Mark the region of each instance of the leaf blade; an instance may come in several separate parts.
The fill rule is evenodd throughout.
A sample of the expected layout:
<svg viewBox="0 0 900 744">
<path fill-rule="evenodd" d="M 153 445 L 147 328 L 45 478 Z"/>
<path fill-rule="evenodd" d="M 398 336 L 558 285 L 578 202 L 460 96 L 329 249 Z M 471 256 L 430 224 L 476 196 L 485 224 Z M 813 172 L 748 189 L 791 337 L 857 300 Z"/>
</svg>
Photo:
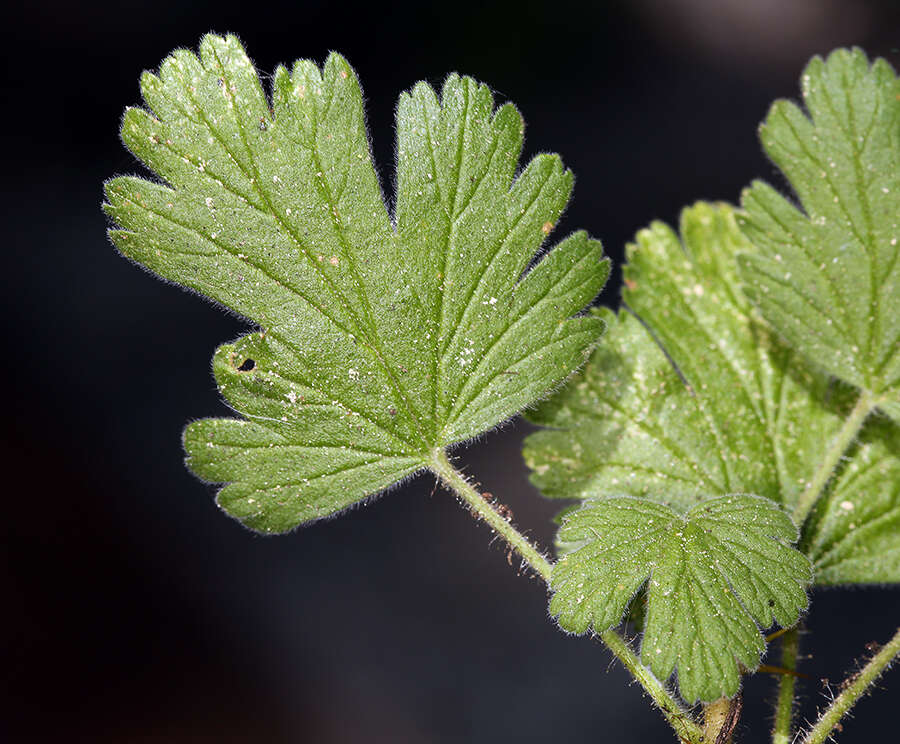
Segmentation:
<svg viewBox="0 0 900 744">
<path fill-rule="evenodd" d="M 550 497 L 583 499 L 579 512 L 609 501 L 636 511 L 600 521 L 582 539 L 608 548 L 606 558 L 617 555 L 615 567 L 604 566 L 601 557 L 585 563 L 577 581 L 601 598 L 594 617 L 569 594 L 551 604 L 565 628 L 581 632 L 593 622 L 597 631 L 616 625 L 646 580 L 648 597 L 642 645 L 644 662 L 663 680 L 677 668 L 680 691 L 688 700 L 709 700 L 736 692 L 741 668 L 755 669 L 765 645 L 758 629 L 777 621 L 790 626 L 806 603 L 805 588 L 812 578 L 808 558 L 792 547 L 797 531 L 780 506 L 792 508 L 827 441 L 841 425 L 842 397 L 831 395 L 827 377 L 810 368 L 763 325 L 739 290 L 734 255 L 746 246 L 729 206 L 699 203 L 683 212 L 679 234 L 659 222 L 640 232 L 627 252 L 625 297 L 634 313 L 597 311 L 611 325 L 605 340 L 570 385 L 539 406 L 531 420 L 553 428 L 528 436 L 524 453 L 536 485 Z M 585 548 L 563 526 L 557 545 L 564 561 Z M 702 510 L 724 504 L 746 504 L 718 520 Z M 651 518 L 666 527 L 652 535 L 641 532 Z M 570 525 L 572 511 L 562 518 Z"/>
<path fill-rule="evenodd" d="M 759 494 L 790 507 L 799 496 L 824 444 L 841 423 L 836 411 L 822 402 L 828 397 L 828 378 L 812 370 L 754 318 L 751 305 L 739 294 L 734 255 L 745 246 L 730 206 L 699 203 L 683 212 L 680 237 L 660 222 L 638 233 L 637 242 L 628 248 L 625 297 L 640 319 L 626 313 L 604 315 L 611 327 L 605 341 L 573 382 L 530 415 L 534 422 L 562 430 L 533 433 L 526 441 L 525 454 L 536 486 L 552 498 L 584 498 L 624 493 L 686 508 L 700 500 L 735 492 Z"/>
<path fill-rule="evenodd" d="M 281 531 L 339 510 L 428 465 L 431 452 L 487 431 L 558 385 L 579 366 L 603 329 L 603 322 L 579 314 L 600 290 L 609 271 L 599 243 L 577 233 L 528 269 L 571 195 L 572 177 L 555 155 L 539 155 L 516 177 L 524 125 L 510 104 L 496 109 L 488 87 L 451 74 L 439 98 L 424 82 L 402 96 L 398 112 L 397 209 L 388 212 L 371 158 L 359 82 L 345 58 L 332 53 L 322 68 L 305 59 L 275 72 L 270 100 L 253 65 L 235 36 L 203 38 L 198 55 L 179 49 L 141 82 L 148 109 L 128 109 L 122 124 L 122 140 L 163 182 L 121 177 L 107 183 L 105 209 L 117 226 L 110 234 L 122 254 L 248 318 L 261 329 L 219 349 L 213 367 L 222 394 L 249 421 L 239 426 L 220 419 L 190 425 L 185 437 L 189 465 L 202 476 L 226 483 L 219 504 L 258 530 Z M 306 497 L 297 489 L 306 479 Z"/>
<path fill-rule="evenodd" d="M 813 58 L 802 76 L 805 112 L 791 102 L 776 102 L 760 131 L 764 148 L 797 192 L 802 211 L 763 183 L 755 183 L 742 195 L 746 215 L 740 225 L 756 249 L 741 257 L 741 272 L 751 296 L 768 320 L 793 346 L 826 371 L 883 399 L 882 411 L 896 419 L 900 391 L 900 233 L 897 216 L 900 209 L 900 82 L 886 61 L 878 59 L 871 66 L 862 51 L 857 50 L 836 50 L 825 60 Z"/>
<path fill-rule="evenodd" d="M 709 500 L 682 514 L 660 504 L 623 495 L 586 501 L 579 510 L 568 515 L 560 531 L 560 540 L 570 548 L 553 569 L 551 610 L 564 628 L 574 632 L 601 631 L 618 625 L 634 593 L 647 581 L 648 606 L 641 652 L 643 661 L 662 680 L 677 670 L 681 693 L 689 702 L 710 701 L 737 692 L 741 666 L 754 669 L 765 646 L 758 626 L 768 627 L 774 619 L 789 627 L 806 605 L 805 587 L 811 580 L 810 564 L 803 555 L 789 547 L 798 534 L 785 512 L 767 499 L 736 494 Z M 723 552 L 724 544 L 733 543 L 754 557 L 748 561 L 744 552 Z"/>
</svg>

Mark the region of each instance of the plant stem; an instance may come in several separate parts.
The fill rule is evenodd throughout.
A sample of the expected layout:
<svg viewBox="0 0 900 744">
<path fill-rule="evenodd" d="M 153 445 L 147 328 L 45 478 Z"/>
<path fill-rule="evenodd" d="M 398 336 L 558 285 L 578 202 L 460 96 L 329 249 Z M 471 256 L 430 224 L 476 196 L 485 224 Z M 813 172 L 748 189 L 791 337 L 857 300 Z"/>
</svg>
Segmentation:
<svg viewBox="0 0 900 744">
<path fill-rule="evenodd" d="M 792 741 L 791 732 L 795 693 L 796 677 L 792 674 L 785 674 L 780 677 L 772 738 L 773 744 L 788 744 Z M 796 670 L 799 648 L 799 628 L 795 626 L 785 633 L 782 640 L 782 667 L 792 672 Z"/>
<path fill-rule="evenodd" d="M 538 548 L 487 501 L 450 462 L 442 447 L 432 451 L 430 467 L 444 485 L 466 503 L 473 513 L 491 526 L 550 587 L 552 565 Z M 661 711 L 680 739 L 695 744 L 702 744 L 702 730 L 655 676 L 645 667 L 623 637 L 614 630 L 607 630 L 597 634 L 601 640 L 641 685 Z"/>
<path fill-rule="evenodd" d="M 443 449 L 438 449 L 432 452 L 431 469 L 449 489 L 465 502 L 474 514 L 489 524 L 494 531 L 504 538 L 507 542 L 549 586 L 552 566 L 545 556 L 520 532 L 485 499 L 449 461 Z"/>
<path fill-rule="evenodd" d="M 645 690 L 662 713 L 681 741 L 685 741 L 697 744 L 703 742 L 703 731 L 685 710 L 672 696 L 661 682 L 641 662 L 626 640 L 616 631 L 611 629 L 599 633 L 598 637 L 612 652 Z"/>
<path fill-rule="evenodd" d="M 829 737 L 832 731 L 842 717 L 848 713 L 862 695 L 874 684 L 894 658 L 900 653 L 900 627 L 893 638 L 874 655 L 861 671 L 849 677 L 842 685 L 843 690 L 822 715 L 803 740 L 801 744 L 823 744 Z"/>
<path fill-rule="evenodd" d="M 704 717 L 703 740 L 705 744 L 720 744 L 720 742 L 731 742 L 731 734 L 737 723 L 737 718 L 740 712 L 741 704 L 740 693 L 734 698 L 723 697 L 713 702 L 704 705 Z"/>
<path fill-rule="evenodd" d="M 796 524 L 802 526 L 812 508 L 824 490 L 841 458 L 858 434 L 870 413 L 877 407 L 879 400 L 863 389 L 856 404 L 826 451 L 822 461 L 795 505 L 793 516 Z"/>
</svg>

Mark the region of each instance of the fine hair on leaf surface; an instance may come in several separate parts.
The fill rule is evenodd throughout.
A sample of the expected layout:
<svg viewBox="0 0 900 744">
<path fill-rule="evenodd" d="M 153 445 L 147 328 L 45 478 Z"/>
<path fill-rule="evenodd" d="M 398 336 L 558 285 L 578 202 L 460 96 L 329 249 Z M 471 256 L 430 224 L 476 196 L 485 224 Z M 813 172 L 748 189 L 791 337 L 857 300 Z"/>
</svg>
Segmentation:
<svg viewBox="0 0 900 744">
<path fill-rule="evenodd" d="M 618 625 L 630 601 L 645 582 L 649 582 L 641 657 L 660 679 L 668 678 L 677 665 L 679 689 L 687 702 L 710 701 L 737 693 L 741 667 L 754 669 L 765 646 L 758 625 L 768 627 L 776 620 L 785 628 L 794 624 L 807 603 L 804 589 L 811 579 L 810 561 L 789 546 L 798 535 L 788 515 L 768 499 L 737 495 L 703 501 L 684 514 L 649 500 L 623 496 L 591 500 L 565 518 L 558 537 L 565 554 L 553 569 L 551 610 L 564 629 L 582 633 L 592 626 L 598 632 Z"/>
<path fill-rule="evenodd" d="M 439 96 L 423 82 L 401 96 L 397 111 L 397 198 L 393 216 L 386 209 L 369 150 L 360 88 L 353 70 L 340 55 L 331 54 L 322 69 L 306 59 L 275 71 L 270 98 L 237 38 L 209 35 L 201 41 L 199 55 L 180 49 L 140 81 L 148 109 L 129 108 L 121 125 L 124 142 L 164 183 L 121 177 L 107 182 L 107 212 L 119 227 L 110 232 L 120 252 L 165 277 L 194 289 L 256 323 L 261 330 L 219 347 L 212 364 L 220 392 L 243 419 L 206 419 L 189 425 L 184 438 L 190 469 L 208 481 L 227 483 L 217 498 L 223 509 L 255 529 L 276 533 L 335 512 L 427 466 L 432 452 L 490 429 L 555 388 L 578 367 L 603 331 L 603 320 L 580 312 L 600 292 L 609 271 L 600 244 L 581 232 L 570 235 L 528 269 L 570 198 L 572 178 L 555 155 L 538 155 L 515 177 L 522 147 L 523 121 L 511 103 L 496 109 L 489 88 L 469 78 L 449 75 Z"/>
<path fill-rule="evenodd" d="M 582 507 L 565 517 L 558 542 L 564 556 L 554 572 L 552 610 L 568 630 L 603 629 L 618 625 L 632 596 L 648 577 L 648 619 L 641 659 L 663 678 L 677 668 L 680 690 L 687 699 L 709 701 L 737 692 L 739 666 L 754 669 L 765 646 L 760 629 L 772 623 L 770 608 L 784 601 L 777 620 L 792 625 L 807 602 L 802 588 L 812 579 L 808 560 L 789 545 L 797 534 L 783 510 L 800 489 L 803 463 L 815 459 L 820 439 L 838 422 L 837 416 L 808 392 L 824 393 L 827 381 L 813 373 L 757 321 L 738 290 L 733 258 L 744 242 L 729 206 L 699 203 L 682 213 L 681 237 L 661 222 L 641 231 L 627 253 L 625 300 L 644 322 L 626 312 L 601 311 L 611 326 L 605 341 L 568 386 L 529 415 L 534 422 L 551 428 L 526 439 L 525 457 L 536 485 L 550 497 L 585 499 Z M 752 523 L 776 520 L 781 548 L 757 567 L 750 561 L 725 571 L 726 546 L 739 537 L 724 533 L 721 542 L 708 543 L 690 518 L 707 504 L 738 504 L 748 539 Z M 573 552 L 572 524 L 583 524 L 596 536 Z M 762 532 L 743 549 L 761 556 L 769 550 L 772 537 Z M 759 606 L 760 587 L 768 584 L 781 590 Z M 672 633 L 664 642 L 646 643 L 665 627 Z"/>
<path fill-rule="evenodd" d="M 801 77 L 805 112 L 792 102 L 776 101 L 760 131 L 765 150 L 787 178 L 801 203 L 795 206 L 762 181 L 755 183 L 743 194 L 742 228 L 755 247 L 740 256 L 745 289 L 771 323 L 795 348 L 829 373 L 873 395 L 882 411 L 900 422 L 900 82 L 891 66 L 882 58 L 870 64 L 862 50 L 837 50 L 825 59 L 815 57 Z"/>
<path fill-rule="evenodd" d="M 827 377 L 816 372 L 761 324 L 740 292 L 733 262 L 735 253 L 746 246 L 730 206 L 698 203 L 681 214 L 681 236 L 659 221 L 638 233 L 636 242 L 628 247 L 624 299 L 641 320 L 626 312 L 601 311 L 611 327 L 603 345 L 595 351 L 589 364 L 568 386 L 529 415 L 533 422 L 553 428 L 528 437 L 524 451 L 535 484 L 549 497 L 586 498 L 617 492 L 656 500 L 685 509 L 706 498 L 734 493 L 756 493 L 790 509 L 830 432 L 837 428 L 841 418 L 830 395 Z"/>
</svg>

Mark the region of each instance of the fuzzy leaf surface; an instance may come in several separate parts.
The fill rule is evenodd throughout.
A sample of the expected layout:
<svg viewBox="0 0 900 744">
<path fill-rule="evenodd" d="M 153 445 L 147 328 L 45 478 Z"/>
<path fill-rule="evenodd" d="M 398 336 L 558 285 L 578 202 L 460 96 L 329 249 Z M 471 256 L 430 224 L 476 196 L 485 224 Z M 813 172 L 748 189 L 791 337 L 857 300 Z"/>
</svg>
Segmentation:
<svg viewBox="0 0 900 744">
<path fill-rule="evenodd" d="M 900 429 L 886 420 L 869 421 L 863 436 L 836 479 L 830 492 L 818 505 L 806 530 L 810 535 L 803 540 L 815 565 L 816 583 L 824 585 L 886 583 L 900 583 Z"/>
<path fill-rule="evenodd" d="M 889 64 L 881 58 L 870 65 L 863 51 L 836 50 L 825 60 L 814 58 L 801 76 L 805 112 L 789 101 L 776 101 L 761 129 L 761 140 L 767 153 L 786 176 L 800 201 L 796 206 L 763 182 L 754 183 L 744 194 L 742 228 L 755 247 L 741 257 L 741 271 L 747 291 L 773 326 L 796 348 L 825 371 L 880 398 L 883 411 L 900 422 L 900 82 Z"/>
<path fill-rule="evenodd" d="M 757 623 L 793 622 L 806 601 L 803 589 L 811 578 L 808 558 L 786 544 L 797 537 L 787 512 L 800 494 L 828 438 L 841 423 L 840 416 L 823 402 L 829 389 L 826 375 L 815 373 L 753 315 L 753 307 L 739 292 L 734 256 L 747 246 L 729 206 L 700 203 L 682 213 L 680 236 L 661 222 L 641 231 L 627 251 L 625 298 L 635 313 L 598 311 L 609 323 L 608 334 L 579 375 L 531 414 L 532 421 L 551 428 L 529 436 L 524 452 L 535 484 L 550 497 L 584 499 L 584 510 L 608 520 L 591 524 L 598 550 L 612 534 L 623 541 L 603 560 L 578 561 L 578 580 L 564 585 L 568 593 L 551 601 L 564 627 L 582 632 L 591 623 L 598 631 L 618 624 L 655 562 L 678 559 L 679 579 L 665 578 L 676 569 L 668 565 L 646 585 L 650 604 L 642 649 L 643 661 L 664 679 L 676 668 L 683 696 L 707 700 L 736 691 L 739 664 L 755 669 L 765 645 Z M 752 534 L 754 518 L 779 525 L 778 559 L 766 564 L 766 583 L 781 609 L 773 617 L 744 596 L 729 572 L 715 576 L 732 549 L 699 539 L 682 543 L 684 523 L 702 515 L 705 504 L 725 504 L 730 499 L 744 499 L 744 527 Z M 564 562 L 571 550 L 581 550 L 566 521 L 557 543 Z M 578 584 L 595 592 L 594 610 L 580 609 Z"/>
<path fill-rule="evenodd" d="M 753 316 L 753 308 L 740 292 L 733 256 L 747 247 L 730 206 L 699 203 L 681 214 L 681 236 L 659 221 L 639 233 L 627 252 L 625 300 L 643 322 L 623 310 L 616 319 L 609 311 L 602 311 L 611 329 L 584 369 L 563 389 L 528 415 L 534 422 L 551 428 L 528 437 L 524 451 L 535 485 L 548 497 L 584 499 L 618 493 L 643 497 L 684 510 L 703 500 L 732 493 L 754 493 L 791 508 L 816 465 L 829 436 L 840 424 L 840 418 L 825 402 L 828 378 L 814 371 Z"/>
<path fill-rule="evenodd" d="M 647 582 L 647 606 L 640 658 L 661 679 L 667 679 L 677 667 L 680 694 L 689 702 L 713 700 L 737 693 L 741 672 L 738 664 L 754 669 L 765 646 L 758 624 L 767 628 L 774 620 L 788 628 L 807 604 L 805 589 L 812 575 L 808 560 L 788 544 L 797 539 L 796 529 L 786 513 L 766 498 L 737 495 L 710 499 L 682 513 L 648 500 L 624 496 L 586 501 L 580 509 L 566 516 L 559 537 L 567 552 L 553 569 L 550 611 L 565 629 L 582 634 L 592 627 L 598 632 L 618 625 L 632 597 Z"/>
<path fill-rule="evenodd" d="M 601 289 L 608 272 L 600 244 L 581 232 L 570 236 L 528 269 L 569 199 L 573 178 L 554 155 L 539 155 L 517 176 L 524 124 L 512 104 L 496 109 L 488 87 L 451 74 L 439 96 L 423 82 L 401 96 L 397 111 L 397 191 L 393 215 L 386 208 L 369 150 L 360 88 L 353 70 L 341 56 L 332 53 L 322 69 L 306 59 L 275 71 L 270 97 L 236 37 L 204 37 L 198 55 L 180 49 L 162 63 L 158 74 L 145 73 L 140 83 L 148 109 L 128 109 L 120 132 L 126 145 L 162 182 L 126 177 L 108 182 L 106 211 L 119 227 L 110 234 L 122 254 L 250 319 L 261 329 L 217 350 L 213 367 L 222 395 L 244 419 L 208 419 L 191 424 L 184 433 L 189 466 L 202 478 L 227 484 L 217 498 L 224 509 L 258 531 L 279 532 L 341 510 L 425 466 L 430 452 L 489 430 L 556 386 L 579 366 L 603 329 L 602 319 L 576 316 Z"/>
</svg>

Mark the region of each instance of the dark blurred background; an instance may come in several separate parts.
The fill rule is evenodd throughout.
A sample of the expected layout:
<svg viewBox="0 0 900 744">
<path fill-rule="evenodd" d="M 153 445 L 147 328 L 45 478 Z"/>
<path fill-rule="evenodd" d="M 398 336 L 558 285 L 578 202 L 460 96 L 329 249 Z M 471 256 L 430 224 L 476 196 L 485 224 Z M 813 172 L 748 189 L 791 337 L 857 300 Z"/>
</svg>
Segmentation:
<svg viewBox="0 0 900 744">
<path fill-rule="evenodd" d="M 180 431 L 191 418 L 223 413 L 209 370 L 213 349 L 246 329 L 240 321 L 122 261 L 107 240 L 100 205 L 104 178 L 142 170 L 117 139 L 122 108 L 139 103 L 138 76 L 177 46 L 194 47 L 208 30 L 237 32 L 262 72 L 301 56 L 322 61 L 330 48 L 344 52 L 361 75 L 379 170 L 390 188 L 393 153 L 392 116 L 397 94 L 423 78 L 437 85 L 452 70 L 475 76 L 518 105 L 527 122 L 526 155 L 555 150 L 577 174 L 576 191 L 560 233 L 583 226 L 602 239 L 617 264 L 629 236 L 654 217 L 676 221 L 680 207 L 700 198 L 734 200 L 754 176 L 782 183 L 757 146 L 756 127 L 775 96 L 796 96 L 798 76 L 808 56 L 853 43 L 900 66 L 898 3 L 855 0 L 684 0 L 623 2 L 407 3 L 168 1 L 153 3 L 10 3 L 5 10 L 3 108 L 4 291 L 2 298 L 10 355 L 2 365 L 5 404 L 0 637 L 0 740 L 12 742 L 436 742 L 669 742 L 669 730 L 602 646 L 562 635 L 548 619 L 542 585 L 509 566 L 504 548 L 424 475 L 346 516 L 277 539 L 256 537 L 215 509 L 212 493 L 183 468 Z M 900 591 L 874 589 L 816 592 L 808 625 L 804 716 L 811 719 L 834 686 L 868 642 L 887 640 L 900 618 Z M 517 523 L 549 547 L 555 509 L 530 487 L 519 451 L 528 427 L 517 421 L 459 454 L 468 471 L 513 508 Z M 897 672 L 844 726 L 843 743 L 887 740 L 896 726 Z M 774 681 L 761 675 L 748 681 L 741 742 L 765 741 Z M 602 302 L 617 303 L 619 273 L 615 273 Z"/>
</svg>

